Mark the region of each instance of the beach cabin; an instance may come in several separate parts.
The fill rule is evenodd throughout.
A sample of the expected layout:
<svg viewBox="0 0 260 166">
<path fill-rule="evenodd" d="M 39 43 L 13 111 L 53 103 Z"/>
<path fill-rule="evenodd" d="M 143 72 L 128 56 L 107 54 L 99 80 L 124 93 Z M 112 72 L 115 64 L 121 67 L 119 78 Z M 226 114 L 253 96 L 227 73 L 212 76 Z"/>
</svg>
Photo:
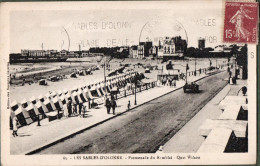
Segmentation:
<svg viewBox="0 0 260 166">
<path fill-rule="evenodd" d="M 34 96 L 30 98 L 30 102 L 34 104 L 38 103 L 37 102 L 37 100 Z"/>
<path fill-rule="evenodd" d="M 60 89 L 57 93 L 57 95 L 59 98 L 62 94 L 63 96 L 63 93 Z"/>
<path fill-rule="evenodd" d="M 88 89 L 84 89 L 83 93 L 85 94 L 89 102 L 89 108 L 97 106 L 99 104 L 96 102 L 95 101 L 99 98 L 97 97 L 92 96 L 92 94 L 90 90 Z"/>
<path fill-rule="evenodd" d="M 42 79 L 40 80 L 39 81 L 39 85 L 44 85 L 44 86 L 48 85 L 46 79 Z"/>
<path fill-rule="evenodd" d="M 36 101 L 38 102 L 35 104 L 36 109 L 37 108 L 40 115 L 40 119 L 42 119 L 46 118 L 46 114 L 44 114 L 48 112 L 48 111 L 46 107 L 44 106 L 46 105 L 42 105 L 44 104 L 40 101 Z"/>
<path fill-rule="evenodd" d="M 28 105 L 27 100 L 25 99 L 23 99 L 20 103 L 23 108 L 26 108 Z"/>
<path fill-rule="evenodd" d="M 68 92 L 69 91 L 65 88 L 63 91 L 63 93 L 65 96 Z"/>
<path fill-rule="evenodd" d="M 61 100 L 62 105 L 64 105 L 68 103 L 68 102 L 67 98 L 63 95 L 59 96 L 59 98 L 60 102 Z"/>
<path fill-rule="evenodd" d="M 53 102 L 49 99 L 47 99 L 49 98 L 45 99 L 44 103 L 43 103 L 46 107 L 47 108 L 48 112 L 52 112 L 56 110 L 56 109 Z"/>
<path fill-rule="evenodd" d="M 14 100 L 11 104 L 11 110 L 15 112 L 15 116 L 17 117 L 19 124 L 18 126 L 22 126 L 27 125 L 23 112 L 23 110 L 22 106 L 21 106 L 15 101 Z"/>
<path fill-rule="evenodd" d="M 96 97 L 96 98 L 100 97 L 98 93 L 97 89 L 95 85 L 93 85 L 90 90 L 91 96 Z"/>
<path fill-rule="evenodd" d="M 17 105 L 21 105 L 23 110 L 24 116 L 26 120 L 27 125 L 33 122 L 33 121 L 29 115 L 27 111 L 28 109 L 28 105 L 29 107 L 30 102 L 25 99 L 23 99 L 20 104 Z"/>
<path fill-rule="evenodd" d="M 72 98 L 76 103 L 76 104 L 83 103 L 81 99 L 78 95 L 78 93 L 74 91 L 71 96 Z"/>
<path fill-rule="evenodd" d="M 77 78 L 78 77 L 76 73 L 75 74 L 74 72 L 70 74 L 70 77 L 73 78 Z"/>
<path fill-rule="evenodd" d="M 65 97 L 67 100 L 67 101 L 71 100 L 73 102 L 77 102 L 71 97 L 71 93 L 67 93 L 65 96 Z"/>
<path fill-rule="evenodd" d="M 56 96 L 56 97 L 53 98 L 52 101 L 54 104 L 56 109 L 60 111 L 62 111 L 63 104 L 62 103 L 60 99 Z"/>
<path fill-rule="evenodd" d="M 78 95 L 84 104 L 85 103 L 88 101 L 86 96 L 84 94 L 82 90 L 81 90 L 77 92 L 78 94 Z"/>
<path fill-rule="evenodd" d="M 27 111 L 29 115 L 33 122 L 38 121 L 38 117 L 40 114 L 37 108 L 34 104 L 30 103 L 27 108 Z"/>
</svg>

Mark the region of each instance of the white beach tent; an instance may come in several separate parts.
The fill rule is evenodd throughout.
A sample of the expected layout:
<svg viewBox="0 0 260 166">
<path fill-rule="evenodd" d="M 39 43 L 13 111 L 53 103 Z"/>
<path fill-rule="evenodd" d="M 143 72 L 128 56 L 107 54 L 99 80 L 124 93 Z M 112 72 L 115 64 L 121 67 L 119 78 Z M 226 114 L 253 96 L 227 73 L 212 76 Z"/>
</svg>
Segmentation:
<svg viewBox="0 0 260 166">
<path fill-rule="evenodd" d="M 47 116 L 46 115 L 45 113 L 49 112 L 45 105 L 40 101 L 36 101 L 38 102 L 35 104 L 35 106 L 38 110 L 38 112 L 39 112 L 41 116 L 39 117 L 42 119 Z"/>
<path fill-rule="evenodd" d="M 25 99 L 23 99 L 20 103 L 23 108 L 26 108 L 28 105 L 27 100 Z"/>
<path fill-rule="evenodd" d="M 96 88 L 97 94 L 98 92 L 98 97 L 103 97 L 103 96 L 100 89 L 100 85 L 97 85 Z"/>
<path fill-rule="evenodd" d="M 29 115 L 29 112 L 28 114 L 27 109 L 29 104 L 27 104 L 31 102 L 29 102 L 25 99 L 24 99 L 20 102 L 22 103 L 18 103 L 18 106 L 21 106 L 23 110 L 23 114 L 27 124 L 31 124 L 33 121 Z"/>
<path fill-rule="evenodd" d="M 72 96 L 72 97 L 75 101 L 77 104 L 82 103 L 83 103 L 80 97 L 79 97 L 77 92 L 73 92 L 71 96 Z"/>
<path fill-rule="evenodd" d="M 57 92 L 58 96 L 60 96 L 64 93 L 60 90 Z"/>
<path fill-rule="evenodd" d="M 48 109 L 48 112 L 51 112 L 56 110 L 53 103 L 54 103 L 49 100 L 49 99 L 47 99 L 44 101 L 44 103 L 43 103 L 47 108 Z M 52 104 L 51 104 L 52 103 Z M 53 104 L 53 105 L 52 104 Z"/>
<path fill-rule="evenodd" d="M 38 103 L 37 102 L 37 99 L 33 96 L 30 98 L 30 102 L 34 104 Z"/>
<path fill-rule="evenodd" d="M 52 99 L 57 96 L 57 92 L 54 91 L 50 93 L 50 98 Z"/>
<path fill-rule="evenodd" d="M 78 95 L 81 99 L 83 103 L 87 102 L 88 100 L 86 96 L 83 92 L 84 91 L 80 90 L 76 93 L 78 93 Z"/>
<path fill-rule="evenodd" d="M 45 98 L 40 94 L 38 97 L 38 100 L 42 102 L 44 102 Z"/>
<path fill-rule="evenodd" d="M 91 95 L 92 96 L 97 98 L 100 97 L 98 93 L 97 89 L 95 85 L 93 85 L 89 91 L 90 91 Z"/>
<path fill-rule="evenodd" d="M 56 111 L 56 108 L 49 93 L 47 93 L 44 98 L 45 98 L 45 102 L 47 99 L 51 105 L 54 111 L 55 109 Z"/>
<path fill-rule="evenodd" d="M 56 97 L 53 98 L 52 101 L 54 104 L 56 109 L 59 109 L 57 110 L 62 111 L 63 105 L 60 99 L 56 96 Z"/>
<path fill-rule="evenodd" d="M 29 115 L 29 114 L 19 103 L 18 106 L 17 110 L 15 110 L 15 113 L 19 122 L 22 126 L 25 125 L 31 124 L 33 122 Z"/>
<path fill-rule="evenodd" d="M 62 104 L 65 105 L 69 102 L 68 101 L 64 94 L 60 96 L 59 97 L 59 98 Z"/>
<path fill-rule="evenodd" d="M 29 115 L 33 122 L 37 121 L 38 119 L 38 115 L 40 114 L 36 106 L 33 105 L 35 104 L 30 103 L 27 108 L 27 111 Z"/>
</svg>

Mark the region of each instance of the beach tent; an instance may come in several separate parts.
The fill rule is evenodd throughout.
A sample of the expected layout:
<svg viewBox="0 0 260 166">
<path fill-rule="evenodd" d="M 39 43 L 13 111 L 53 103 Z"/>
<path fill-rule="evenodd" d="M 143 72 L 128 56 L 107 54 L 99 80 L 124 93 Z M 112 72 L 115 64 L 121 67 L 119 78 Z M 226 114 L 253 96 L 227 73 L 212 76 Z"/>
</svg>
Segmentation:
<svg viewBox="0 0 260 166">
<path fill-rule="evenodd" d="M 18 104 L 16 100 L 14 100 L 11 104 L 11 110 L 15 111 L 16 110 L 18 109 Z"/>
<path fill-rule="evenodd" d="M 48 110 L 44 104 L 42 102 L 38 101 L 35 105 L 36 109 L 37 108 L 40 115 L 40 119 L 42 119 L 46 117 L 45 113 L 49 112 L 48 111 Z"/>
<path fill-rule="evenodd" d="M 36 106 L 33 105 L 35 104 L 30 103 L 27 108 L 27 111 L 29 115 L 33 122 L 37 121 L 38 119 L 38 115 L 40 114 Z"/>
<path fill-rule="evenodd" d="M 82 92 L 85 93 L 86 96 L 89 102 L 89 104 L 90 105 L 95 105 L 95 101 L 99 98 L 97 97 L 92 96 L 91 92 L 89 91 L 91 90 L 86 89 Z M 91 102 L 92 100 L 92 103 L 90 103 Z M 98 104 L 97 102 L 96 104 Z"/>
<path fill-rule="evenodd" d="M 82 103 L 83 103 L 80 97 L 79 97 L 77 92 L 73 92 L 71 96 L 72 96 L 72 97 L 75 101 L 77 104 Z"/>
<path fill-rule="evenodd" d="M 63 105 L 60 99 L 56 96 L 56 97 L 53 98 L 52 101 L 54 103 L 56 110 L 57 108 L 60 112 L 62 109 Z"/>
<path fill-rule="evenodd" d="M 44 102 L 45 98 L 41 95 L 38 96 L 39 101 Z"/>
<path fill-rule="evenodd" d="M 59 98 L 63 105 L 67 104 L 68 102 L 67 97 L 66 99 L 65 95 L 61 95 L 60 97 L 59 95 Z"/>
<path fill-rule="evenodd" d="M 95 97 L 99 97 L 99 95 L 97 91 L 96 86 L 92 86 L 90 90 L 91 96 Z"/>
<path fill-rule="evenodd" d="M 78 90 L 78 95 L 82 101 L 84 103 L 88 101 L 87 98 L 84 94 L 82 90 L 80 90 L 79 92 Z"/>
<path fill-rule="evenodd" d="M 52 102 L 53 96 L 49 93 L 47 93 L 44 98 L 45 100 L 48 99 L 49 99 L 51 104 L 54 109 L 55 109 L 54 103 Z"/>
<path fill-rule="evenodd" d="M 53 102 L 50 101 L 52 100 L 46 99 L 43 104 L 45 105 L 48 110 L 48 112 L 52 112 L 52 111 L 56 110 L 54 105 Z"/>
<path fill-rule="evenodd" d="M 97 94 L 98 92 L 98 97 L 102 97 L 103 96 L 102 92 L 101 94 L 100 85 L 97 85 L 96 88 Z"/>
<path fill-rule="evenodd" d="M 30 102 L 34 104 L 36 104 L 37 100 L 34 96 L 30 98 Z"/>
<path fill-rule="evenodd" d="M 85 70 L 80 70 L 79 73 L 80 76 L 85 76 L 86 74 Z"/>
<path fill-rule="evenodd" d="M 17 106 L 19 107 L 15 110 L 15 114 L 17 118 L 19 123 L 18 126 L 24 126 L 28 124 L 24 115 L 24 108 L 23 110 L 22 106 Z"/>
<path fill-rule="evenodd" d="M 12 101 L 11 108 L 14 112 L 15 110 L 15 113 L 19 122 L 22 126 L 25 125 L 32 123 L 32 120 L 29 115 L 27 111 L 23 108 L 21 104 L 16 102 L 15 100 L 13 103 Z M 27 105 L 27 102 L 26 103 Z"/>
<path fill-rule="evenodd" d="M 73 101 L 70 93 L 68 93 L 63 97 L 65 97 L 67 102 L 70 100 L 73 102 L 76 102 L 74 101 Z"/>
<path fill-rule="evenodd" d="M 46 79 L 43 79 L 39 80 L 39 85 L 47 85 L 47 83 Z"/>
<path fill-rule="evenodd" d="M 62 95 L 63 95 L 63 93 L 60 89 L 57 93 L 57 95 L 58 97 Z"/>
<path fill-rule="evenodd" d="M 102 83 L 97 87 L 99 88 L 102 95 L 103 96 L 105 96 L 106 92 L 105 93 L 105 88 L 104 83 Z"/>
<path fill-rule="evenodd" d="M 72 73 L 71 73 L 70 77 L 75 78 L 77 78 L 77 74 L 74 72 Z"/>
<path fill-rule="evenodd" d="M 31 102 L 29 102 L 25 99 L 23 99 L 20 104 L 18 102 L 18 105 L 21 105 L 23 110 L 24 117 L 26 121 L 27 124 L 29 124 L 33 122 L 32 120 L 27 112 L 28 106 L 30 103 Z"/>
<path fill-rule="evenodd" d="M 50 79 L 50 81 L 54 82 L 59 80 L 58 76 L 51 76 Z"/>
<path fill-rule="evenodd" d="M 63 93 L 65 96 L 68 92 L 69 91 L 65 88 L 63 91 Z"/>
<path fill-rule="evenodd" d="M 71 91 L 71 92 L 78 91 L 78 87 L 76 86 L 74 86 L 72 90 Z"/>
<path fill-rule="evenodd" d="M 25 99 L 23 99 L 20 103 L 23 108 L 26 108 L 28 105 L 27 100 Z"/>
</svg>

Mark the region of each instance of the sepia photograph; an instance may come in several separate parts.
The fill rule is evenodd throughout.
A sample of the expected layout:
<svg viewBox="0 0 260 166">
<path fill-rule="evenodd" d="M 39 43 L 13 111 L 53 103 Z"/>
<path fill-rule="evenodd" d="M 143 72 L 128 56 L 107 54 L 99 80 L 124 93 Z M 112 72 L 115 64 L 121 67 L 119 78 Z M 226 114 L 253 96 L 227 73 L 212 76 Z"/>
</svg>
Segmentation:
<svg viewBox="0 0 260 166">
<path fill-rule="evenodd" d="M 2 165 L 9 165 L 117 165 L 150 164 L 155 165 L 168 164 L 172 165 L 181 164 L 195 165 L 200 164 L 256 164 L 256 158 L 256 61 L 256 46 L 258 42 L 259 5 L 255 2 L 219 1 L 160 1 L 125 2 L 45 2 L 1 3 L 1 14 L 1 26 L 6 25 L 1 32 L 1 40 L 7 39 L 1 48 L 1 97 Z"/>
</svg>

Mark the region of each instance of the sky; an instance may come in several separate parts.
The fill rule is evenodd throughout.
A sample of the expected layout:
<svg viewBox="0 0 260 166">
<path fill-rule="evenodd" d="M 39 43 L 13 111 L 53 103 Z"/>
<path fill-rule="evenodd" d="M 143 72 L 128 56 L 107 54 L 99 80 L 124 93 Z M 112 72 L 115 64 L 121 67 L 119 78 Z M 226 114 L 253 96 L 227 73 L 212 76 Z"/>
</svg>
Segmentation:
<svg viewBox="0 0 260 166">
<path fill-rule="evenodd" d="M 178 2 L 169 4 L 167 9 L 146 8 L 142 9 L 139 7 L 135 9 L 125 7 L 122 9 L 100 9 L 68 10 L 43 10 L 11 11 L 10 18 L 10 53 L 17 53 L 24 49 L 43 49 L 54 49 L 58 51 L 62 49 L 77 50 L 86 50 L 92 47 L 102 47 L 125 46 L 137 45 L 141 41 L 152 41 L 156 46 L 159 40 L 167 36 L 169 37 L 180 36 L 188 41 L 188 47 L 198 47 L 198 39 L 201 37 L 206 39 L 206 47 L 214 47 L 221 44 L 223 27 L 223 15 L 222 2 L 213 2 L 206 5 L 198 3 L 182 3 Z"/>
</svg>

